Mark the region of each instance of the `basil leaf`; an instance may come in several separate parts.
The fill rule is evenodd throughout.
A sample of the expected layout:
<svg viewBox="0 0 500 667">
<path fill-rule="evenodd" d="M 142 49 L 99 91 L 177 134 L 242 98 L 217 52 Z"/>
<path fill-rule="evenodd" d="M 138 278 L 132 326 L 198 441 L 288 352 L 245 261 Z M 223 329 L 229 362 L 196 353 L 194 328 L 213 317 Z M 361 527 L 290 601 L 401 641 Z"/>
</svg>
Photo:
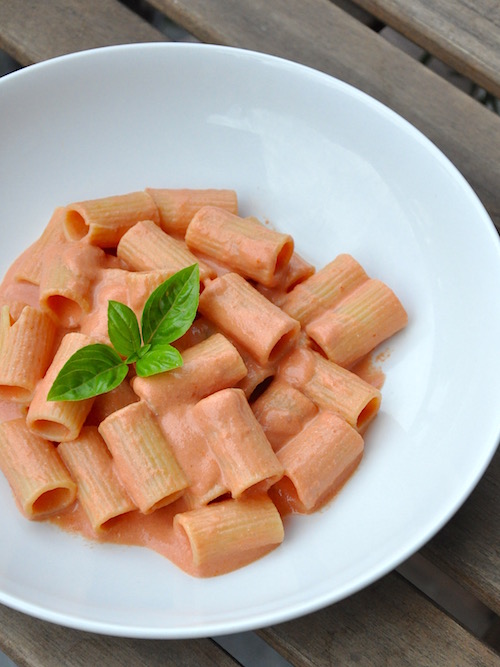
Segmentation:
<svg viewBox="0 0 500 667">
<path fill-rule="evenodd" d="M 116 301 L 110 300 L 108 303 L 108 333 L 111 343 L 118 353 L 128 358 L 141 348 L 141 339 L 138 321 L 134 312 L 126 305 Z"/>
<path fill-rule="evenodd" d="M 143 310 L 141 324 L 144 344 L 150 343 L 155 346 L 169 344 L 183 335 L 190 327 L 195 317 L 197 311 L 199 298 L 199 268 L 197 263 L 181 270 L 169 278 L 152 293 L 146 302 Z"/>
<path fill-rule="evenodd" d="M 182 366 L 183 362 L 181 354 L 177 349 L 170 345 L 160 345 L 152 348 L 142 356 L 136 363 L 136 371 L 138 376 L 145 377 L 153 375 Z"/>
<path fill-rule="evenodd" d="M 47 396 L 48 401 L 73 401 L 85 399 L 110 391 L 119 385 L 127 375 L 128 366 L 112 348 L 104 344 L 97 343 L 82 348 L 73 354 L 63 367 L 56 378 Z"/>
</svg>

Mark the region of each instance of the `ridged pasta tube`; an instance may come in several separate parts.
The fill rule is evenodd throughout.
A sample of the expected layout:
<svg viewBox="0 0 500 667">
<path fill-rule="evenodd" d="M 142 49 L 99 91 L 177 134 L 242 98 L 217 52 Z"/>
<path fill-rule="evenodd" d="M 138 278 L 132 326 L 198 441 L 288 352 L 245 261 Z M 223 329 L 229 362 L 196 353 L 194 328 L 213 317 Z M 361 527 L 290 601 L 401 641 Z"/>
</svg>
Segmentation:
<svg viewBox="0 0 500 667">
<path fill-rule="evenodd" d="M 99 432 L 104 439 L 113 457 L 119 476 L 131 498 L 143 513 L 149 513 L 172 502 L 181 496 L 188 485 L 188 481 L 154 415 L 145 402 L 140 401 L 131 404 L 111 414 L 98 427 Z"/>
<path fill-rule="evenodd" d="M 0 467 L 8 481 L 19 506 L 29 519 L 39 519 L 63 510 L 74 502 L 76 495 L 76 485 L 60 457 L 54 444 L 32 433 L 27 427 L 24 418 L 12 420 L 0 423 Z"/>
<path fill-rule="evenodd" d="M 262 365 L 276 361 L 295 340 L 299 333 L 300 324 L 269 301 L 242 277 L 235 273 L 226 273 L 208 284 L 200 295 L 199 310 L 208 319 L 213 322 L 227 335 L 240 344 Z"/>
<path fill-rule="evenodd" d="M 295 286 L 282 303 L 283 310 L 296 319 L 303 325 L 310 321 L 312 317 L 322 313 L 325 309 L 333 307 L 351 291 L 368 279 L 366 272 L 354 258 L 347 254 L 340 254 L 331 262 L 304 281 Z"/>
<path fill-rule="evenodd" d="M 12 324 L 8 305 L 1 308 L 0 317 L 0 399 L 10 400 L 20 403 L 29 403 L 33 396 L 37 384 L 44 375 L 51 361 L 55 339 L 56 327 L 50 317 L 38 310 L 29 306 L 24 307 L 17 321 Z"/>
<path fill-rule="evenodd" d="M 55 355 L 53 360 L 44 377 L 37 385 L 27 415 L 27 426 L 34 433 L 49 440 L 60 442 L 75 439 L 78 435 L 94 401 L 94 397 L 77 401 L 47 401 L 47 396 L 50 389 L 59 372 L 69 358 L 78 350 L 94 342 L 89 336 L 76 332 L 71 332 L 64 336 Z"/>
<path fill-rule="evenodd" d="M 214 206 L 228 211 L 234 214 L 238 214 L 238 205 L 237 194 L 234 190 L 226 189 L 178 189 L 156 188 L 146 188 L 146 192 L 151 195 L 157 205 L 160 217 L 160 226 L 166 233 L 179 237 L 183 237 L 192 218 L 203 206 Z"/>
<path fill-rule="evenodd" d="M 391 289 L 380 280 L 370 279 L 361 284 L 334 308 L 311 320 L 305 330 L 329 359 L 342 366 L 349 367 L 384 341 L 406 326 L 408 319 L 407 314 L 400 301 Z"/>
<path fill-rule="evenodd" d="M 321 409 L 337 413 L 345 419 L 350 425 L 359 430 L 363 430 L 376 415 L 380 407 L 381 397 L 380 391 L 351 372 L 326 359 L 316 352 L 304 348 L 295 351 L 286 360 L 279 370 L 279 377 L 299 389 Z"/>
<path fill-rule="evenodd" d="M 137 508 L 127 493 L 116 473 L 111 455 L 104 441 L 98 432 L 97 427 L 89 426 L 84 426 L 76 439 L 70 442 L 61 443 L 57 450 L 77 484 L 77 497 L 85 512 L 94 531 L 99 532 L 106 528 L 106 524 L 116 517 Z"/>
<path fill-rule="evenodd" d="M 185 237 L 187 245 L 193 252 L 208 256 L 229 269 L 267 286 L 273 286 L 288 264 L 293 253 L 294 243 L 291 236 L 270 229 L 254 218 L 242 218 L 225 210 L 207 206 L 199 210 L 189 224 Z"/>
<path fill-rule="evenodd" d="M 132 192 L 132 193 L 76 202 L 69 205 L 65 208 L 64 226 L 66 236 L 70 240 L 84 240 L 89 243 L 104 248 L 116 247 L 120 239 L 127 230 L 141 220 L 151 220 L 159 224 L 159 213 L 155 202 L 147 192 Z"/>
</svg>

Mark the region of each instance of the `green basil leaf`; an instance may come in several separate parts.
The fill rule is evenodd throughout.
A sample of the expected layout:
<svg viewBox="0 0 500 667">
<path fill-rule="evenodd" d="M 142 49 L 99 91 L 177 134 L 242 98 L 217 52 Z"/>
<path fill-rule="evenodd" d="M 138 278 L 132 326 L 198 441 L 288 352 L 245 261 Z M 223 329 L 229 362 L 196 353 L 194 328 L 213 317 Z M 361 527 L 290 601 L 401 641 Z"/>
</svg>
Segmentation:
<svg viewBox="0 0 500 667">
<path fill-rule="evenodd" d="M 141 339 L 138 321 L 134 312 L 126 305 L 116 301 L 110 300 L 108 303 L 108 334 L 111 342 L 117 352 L 125 357 L 129 357 L 140 349 L 141 345 Z"/>
<path fill-rule="evenodd" d="M 146 302 L 143 310 L 141 324 L 144 345 L 150 343 L 155 346 L 168 344 L 178 339 L 189 329 L 196 315 L 199 298 L 199 268 L 197 263 L 181 270 L 169 278 L 152 293 Z"/>
<path fill-rule="evenodd" d="M 73 354 L 63 367 L 56 378 L 47 396 L 48 401 L 74 401 L 86 399 L 110 391 L 119 385 L 127 375 L 128 366 L 110 346 L 98 343 L 82 348 Z"/>
<path fill-rule="evenodd" d="M 175 348 L 169 345 L 162 345 L 153 347 L 140 358 L 138 360 L 136 364 L 136 371 L 138 376 L 147 377 L 182 366 L 183 362 L 180 352 Z"/>
</svg>

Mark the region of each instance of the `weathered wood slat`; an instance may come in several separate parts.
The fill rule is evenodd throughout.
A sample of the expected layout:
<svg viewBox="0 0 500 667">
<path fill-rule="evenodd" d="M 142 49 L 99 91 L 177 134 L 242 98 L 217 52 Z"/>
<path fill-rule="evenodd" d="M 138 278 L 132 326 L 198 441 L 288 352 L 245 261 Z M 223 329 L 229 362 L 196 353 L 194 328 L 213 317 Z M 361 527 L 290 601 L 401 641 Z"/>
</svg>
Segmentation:
<svg viewBox="0 0 500 667">
<path fill-rule="evenodd" d="M 21 64 L 26 65 L 68 53 L 97 47 L 124 43 L 137 42 L 166 41 L 166 37 L 122 4 L 113 0 L 52 0 L 48 3 L 35 0 L 16 0 L 16 2 L 0 2 L 0 47 Z"/>
<path fill-rule="evenodd" d="M 356 3 L 355 0 L 329 0 L 336 5 L 361 22 L 373 28 L 377 27 L 380 25 L 377 19 L 371 13 L 367 12 Z"/>
<path fill-rule="evenodd" d="M 463 173 L 477 193 L 500 230 L 500 118 L 431 71 L 405 54 L 368 28 L 327 0 L 256 0 L 238 3 L 238 12 L 230 0 L 151 0 L 154 5 L 203 41 L 242 47 L 270 53 L 311 66 L 348 82 L 386 104 L 411 122 L 432 140 Z"/>
<path fill-rule="evenodd" d="M 425 0 L 355 0 L 359 6 L 365 9 L 458 71 L 500 98 L 500 4 L 489 0 L 441 0 L 437 2 L 429 2 Z"/>
<path fill-rule="evenodd" d="M 355 665 L 359 667 L 417 667 L 443 665 L 459 665 L 463 667 L 498 667 L 500 657 L 435 607 L 419 593 L 395 574 L 391 574 L 368 588 L 334 605 L 302 618 L 259 631 L 261 636 L 296 667 L 329 667 L 333 665 Z"/>
<path fill-rule="evenodd" d="M 135 667 L 220 667 L 236 667 L 240 665 L 224 651 L 209 639 L 175 640 L 168 641 L 121 638 L 110 637 L 66 628 L 42 621 L 28 616 L 0 605 L 0 616 L 1 638 L 0 649 L 14 661 L 18 667 L 95 667 L 99 665 L 107 667 L 121 667 L 128 665 Z"/>
<path fill-rule="evenodd" d="M 453 518 L 421 552 L 424 556 L 455 579 L 461 586 L 469 590 L 500 616 L 500 577 L 499 560 L 500 538 L 500 449 L 491 463 L 487 472 L 464 505 Z"/>
</svg>

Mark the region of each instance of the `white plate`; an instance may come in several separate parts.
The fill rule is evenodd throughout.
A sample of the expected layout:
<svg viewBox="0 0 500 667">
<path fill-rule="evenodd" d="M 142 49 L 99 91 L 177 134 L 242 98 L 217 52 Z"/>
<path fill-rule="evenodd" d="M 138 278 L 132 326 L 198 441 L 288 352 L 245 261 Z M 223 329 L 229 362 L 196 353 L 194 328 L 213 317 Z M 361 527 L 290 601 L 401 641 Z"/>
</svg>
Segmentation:
<svg viewBox="0 0 500 667">
<path fill-rule="evenodd" d="M 144 549 L 94 545 L 45 524 L 30 523 L 19 516 L 4 478 L 0 482 L 0 602 L 33 615 L 76 628 L 118 635 L 165 638 L 194 637 L 245 630 L 293 618 L 342 599 L 385 574 L 423 545 L 454 513 L 474 487 L 494 453 L 499 434 L 500 358 L 498 354 L 500 273 L 498 238 L 489 218 L 463 177 L 425 137 L 394 113 L 367 96 L 330 77 L 286 61 L 246 51 L 201 45 L 149 44 L 102 49 L 71 55 L 25 69 L 0 80 L 0 222 L 2 271 L 40 233 L 55 206 L 77 200 L 127 192 L 145 187 L 229 187 L 238 190 L 243 213 L 270 219 L 277 228 L 291 231 L 302 254 L 321 266 L 340 252 L 351 252 L 370 273 L 393 286 L 409 311 L 410 326 L 390 343 L 381 413 L 366 439 L 366 455 L 358 471 L 330 506 L 315 516 L 295 518 L 287 523 L 285 543 L 265 559 L 234 573 L 210 580 L 191 579 L 157 554 Z"/>
</svg>

